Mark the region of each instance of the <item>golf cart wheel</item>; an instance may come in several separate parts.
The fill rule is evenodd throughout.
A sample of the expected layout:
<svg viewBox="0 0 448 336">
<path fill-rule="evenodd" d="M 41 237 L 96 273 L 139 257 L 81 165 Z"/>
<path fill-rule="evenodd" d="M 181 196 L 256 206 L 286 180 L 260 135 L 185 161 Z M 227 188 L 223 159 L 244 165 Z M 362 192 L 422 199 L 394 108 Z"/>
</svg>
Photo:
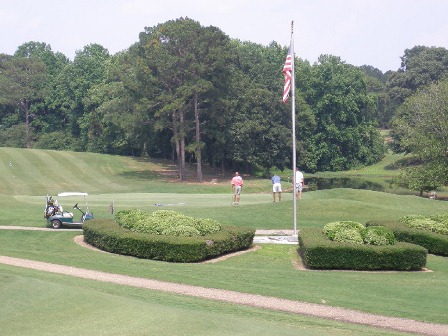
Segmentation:
<svg viewBox="0 0 448 336">
<path fill-rule="evenodd" d="M 55 219 L 51 221 L 52 227 L 55 229 L 59 229 L 62 225 L 61 221 L 56 219 Z"/>
</svg>

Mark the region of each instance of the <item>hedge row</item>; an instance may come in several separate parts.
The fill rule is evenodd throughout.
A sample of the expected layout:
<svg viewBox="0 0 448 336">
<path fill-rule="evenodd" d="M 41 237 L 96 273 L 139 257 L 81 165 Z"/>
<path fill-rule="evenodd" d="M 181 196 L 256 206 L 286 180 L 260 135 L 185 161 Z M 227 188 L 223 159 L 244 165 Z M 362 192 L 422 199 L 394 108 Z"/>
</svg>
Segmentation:
<svg viewBox="0 0 448 336">
<path fill-rule="evenodd" d="M 427 249 L 429 253 L 444 256 L 448 256 L 448 236 L 441 234 L 420 229 L 411 228 L 402 222 L 390 220 L 391 221 L 370 221 L 366 223 L 366 226 L 384 226 L 390 228 L 394 232 L 395 238 L 399 241 L 407 242 L 421 246 Z"/>
<path fill-rule="evenodd" d="M 397 270 L 401 271 L 420 270 L 426 265 L 427 250 L 420 246 L 402 242 L 398 242 L 393 245 L 373 246 L 375 245 L 362 245 L 333 241 L 329 240 L 322 231 L 322 229 L 301 229 L 299 236 L 299 252 L 306 267 L 313 269 L 339 269 L 362 270 Z"/>
<path fill-rule="evenodd" d="M 140 258 L 177 262 L 197 262 L 228 253 L 249 248 L 252 244 L 256 230 L 231 226 L 225 226 L 218 232 L 198 237 L 183 237 L 158 235 L 143 233 L 136 233 L 121 227 L 113 220 L 97 219 L 87 222 L 83 224 L 84 239 L 87 243 L 100 249 L 109 252 L 118 254 L 134 256 Z"/>
</svg>

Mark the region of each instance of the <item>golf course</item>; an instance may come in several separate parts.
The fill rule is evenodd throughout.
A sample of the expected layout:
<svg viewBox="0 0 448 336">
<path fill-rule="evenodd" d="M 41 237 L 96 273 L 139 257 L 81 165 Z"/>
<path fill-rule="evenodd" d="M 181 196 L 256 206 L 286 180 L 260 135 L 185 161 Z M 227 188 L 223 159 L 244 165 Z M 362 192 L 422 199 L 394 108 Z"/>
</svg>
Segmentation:
<svg viewBox="0 0 448 336">
<path fill-rule="evenodd" d="M 222 224 L 253 228 L 259 230 L 291 230 L 293 226 L 293 198 L 289 171 L 279 172 L 283 182 L 282 202 L 272 202 L 272 185 L 270 179 L 242 174 L 244 185 L 239 206 L 232 206 L 231 171 L 222 174 L 209 168 L 204 169 L 204 183 L 195 183 L 195 166 L 188 166 L 188 182 L 178 182 L 176 165 L 168 161 L 90 153 L 0 147 L 0 252 L 0 256 L 24 259 L 97 271 L 168 282 L 333 306 L 373 314 L 439 324 L 448 324 L 448 258 L 429 254 L 425 271 L 401 272 L 312 271 L 298 268 L 300 261 L 295 244 L 261 244 L 260 248 L 213 263 L 172 263 L 141 259 L 99 252 L 77 244 L 74 239 L 83 233 L 79 228 L 64 230 L 30 230 L 47 227 L 44 215 L 46 195 L 55 197 L 66 211 L 76 212 L 72 208 L 75 203 L 85 206 L 82 199 L 57 197 L 60 192 L 86 192 L 90 212 L 97 218 L 112 219 L 117 211 L 135 208 L 150 212 L 162 209 L 175 210 L 190 216 L 215 219 Z M 307 335 L 405 335 L 402 332 L 296 314 L 227 303 L 92 280 L 8 265 L 0 263 L 0 335 Z M 448 202 L 419 197 L 410 192 L 397 191 L 387 188 L 386 192 L 346 188 L 307 190 L 298 202 L 297 228 L 320 228 L 332 221 L 348 220 L 363 223 L 372 220 L 387 220 L 413 214 L 428 215 L 448 212 Z M 387 185 L 398 171 L 390 168 L 403 157 L 390 154 L 380 164 L 355 171 L 332 173 L 332 176 L 363 178 Z"/>
</svg>

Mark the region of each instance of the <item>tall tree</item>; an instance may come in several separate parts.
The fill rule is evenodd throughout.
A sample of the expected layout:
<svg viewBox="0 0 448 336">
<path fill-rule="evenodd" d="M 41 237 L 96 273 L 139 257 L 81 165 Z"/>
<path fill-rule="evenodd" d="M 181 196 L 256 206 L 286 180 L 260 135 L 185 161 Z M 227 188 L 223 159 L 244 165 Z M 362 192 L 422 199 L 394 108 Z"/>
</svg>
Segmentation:
<svg viewBox="0 0 448 336">
<path fill-rule="evenodd" d="M 65 66 L 69 64 L 69 60 L 66 56 L 59 52 L 53 52 L 50 45 L 43 42 L 38 42 L 30 41 L 19 46 L 13 56 L 29 58 L 31 57 L 39 59 L 45 64 L 47 73 L 48 74 L 46 83 L 47 87 L 45 88 L 46 94 L 44 99 L 37 104 L 33 104 L 31 112 L 36 116 L 32 119 L 31 126 L 33 130 L 36 134 L 38 139 L 46 133 L 60 130 L 63 124 L 59 121 L 64 118 L 61 112 L 58 108 L 54 108 L 51 98 L 53 95 L 53 91 L 56 86 L 58 77 L 63 70 Z"/>
<path fill-rule="evenodd" d="M 395 150 L 400 152 L 411 153 L 415 155 L 420 165 L 416 167 L 408 168 L 401 176 L 402 182 L 411 189 L 419 190 L 420 192 L 432 190 L 443 185 L 448 185 L 448 80 L 446 80 L 426 87 L 405 100 L 398 110 L 397 115 L 393 122 L 393 137 L 396 142 Z"/>
<path fill-rule="evenodd" d="M 45 64 L 39 59 L 35 57 L 23 57 L 9 56 L 2 54 L 0 58 L 0 102 L 10 104 L 15 106 L 23 112 L 25 116 L 24 120 L 26 132 L 26 146 L 31 149 L 31 141 L 30 120 L 31 116 L 30 111 L 30 106 L 35 102 L 44 98 L 46 90 L 47 74 Z"/>
<path fill-rule="evenodd" d="M 203 27 L 196 21 L 186 18 L 182 18 L 174 21 L 170 21 L 152 28 L 146 28 L 144 32 L 140 34 L 140 43 L 143 72 L 156 79 L 156 87 L 152 100 L 159 101 L 155 105 L 155 115 L 161 120 L 171 119 L 173 135 L 179 166 L 179 176 L 181 180 L 186 180 L 185 158 L 187 148 L 187 136 L 193 128 L 195 136 L 192 145 L 197 163 L 197 178 L 202 182 L 202 152 L 203 144 L 201 140 L 202 133 L 200 115 L 205 110 L 200 107 L 204 105 L 212 106 L 212 91 L 228 78 L 228 64 L 231 59 L 231 54 L 229 50 L 230 39 L 216 27 Z"/>
<path fill-rule="evenodd" d="M 315 167 L 319 170 L 344 170 L 376 162 L 382 158 L 384 150 L 380 136 L 373 124 L 373 116 L 374 104 L 372 97 L 368 95 L 364 74 L 356 67 L 345 64 L 339 57 L 324 55 L 319 58 L 319 62 L 312 67 L 309 83 L 304 85 L 306 102 L 310 105 L 316 115 L 315 119 L 317 122 L 315 135 L 309 140 L 316 144 L 313 148 L 314 156 L 317 160 Z"/>
<path fill-rule="evenodd" d="M 109 51 L 99 44 L 91 44 L 76 52 L 74 61 L 65 66 L 62 71 L 55 84 L 55 89 L 52 97 L 54 106 L 63 111 L 64 115 L 63 123 L 68 126 L 69 132 L 73 137 L 81 139 L 83 143 L 78 149 L 84 150 L 88 147 L 89 137 L 94 135 L 89 131 L 89 127 L 95 127 L 95 125 L 86 125 L 83 116 L 91 112 L 86 109 L 82 100 L 89 95 L 89 90 L 95 86 L 105 81 L 107 67 L 110 56 Z"/>
<path fill-rule="evenodd" d="M 387 82 L 388 92 L 391 103 L 391 107 L 394 112 L 404 101 L 408 97 L 415 93 L 420 88 L 426 86 L 439 80 L 448 78 L 448 49 L 440 47 L 434 47 L 416 46 L 410 49 L 406 49 L 401 59 L 401 68 L 391 74 Z"/>
</svg>

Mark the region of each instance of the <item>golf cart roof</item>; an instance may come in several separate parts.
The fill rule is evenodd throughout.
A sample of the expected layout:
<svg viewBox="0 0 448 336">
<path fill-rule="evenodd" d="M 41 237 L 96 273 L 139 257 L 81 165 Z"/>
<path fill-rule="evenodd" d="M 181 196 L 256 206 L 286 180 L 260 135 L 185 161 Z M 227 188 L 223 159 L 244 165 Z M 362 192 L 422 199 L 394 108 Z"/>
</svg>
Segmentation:
<svg viewBox="0 0 448 336">
<path fill-rule="evenodd" d="M 79 192 L 63 192 L 58 194 L 59 197 L 72 196 L 88 196 L 88 194 L 87 193 Z"/>
</svg>

